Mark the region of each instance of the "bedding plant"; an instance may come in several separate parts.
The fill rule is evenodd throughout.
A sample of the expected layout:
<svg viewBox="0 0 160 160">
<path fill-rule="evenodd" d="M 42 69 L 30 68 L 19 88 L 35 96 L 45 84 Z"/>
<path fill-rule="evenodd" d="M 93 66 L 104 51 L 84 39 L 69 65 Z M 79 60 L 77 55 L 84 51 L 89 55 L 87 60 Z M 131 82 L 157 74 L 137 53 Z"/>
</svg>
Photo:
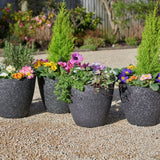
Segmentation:
<svg viewBox="0 0 160 160">
<path fill-rule="evenodd" d="M 72 87 L 81 91 L 84 91 L 84 86 L 87 85 L 93 86 L 97 92 L 98 92 L 100 88 L 109 89 L 110 85 L 114 83 L 116 80 L 117 69 L 113 70 L 110 68 L 100 64 L 101 63 L 95 63 L 91 64 L 87 63 L 82 63 L 83 59 L 82 55 L 77 52 L 76 52 L 71 55 L 71 59 L 67 62 L 65 62 L 59 61 L 58 63 L 60 71 L 60 73 L 61 73 L 59 77 L 57 77 L 58 81 L 56 84 L 55 90 L 55 94 L 59 97 L 57 98 L 65 102 L 71 102 L 71 92 L 70 94 L 71 87 Z"/>
<path fill-rule="evenodd" d="M 28 48 L 30 47 L 27 45 L 23 46 L 20 44 L 16 46 L 13 45 L 13 44 L 6 41 L 5 43 L 3 59 L 1 64 L 0 65 L 0 79 L 16 79 L 18 80 L 26 78 L 26 79 L 30 79 L 34 78 L 34 71 L 32 65 L 34 59 L 33 57 L 34 51 L 34 47 L 32 44 L 32 48 Z"/>
</svg>

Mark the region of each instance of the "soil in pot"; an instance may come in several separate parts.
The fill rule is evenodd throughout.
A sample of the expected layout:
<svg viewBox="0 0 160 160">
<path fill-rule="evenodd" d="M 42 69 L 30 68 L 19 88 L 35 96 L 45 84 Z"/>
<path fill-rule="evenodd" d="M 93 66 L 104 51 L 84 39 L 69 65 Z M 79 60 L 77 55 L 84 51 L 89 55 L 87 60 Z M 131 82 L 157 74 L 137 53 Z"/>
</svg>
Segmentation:
<svg viewBox="0 0 160 160">
<path fill-rule="evenodd" d="M 67 113 L 71 112 L 69 110 L 68 103 L 65 103 L 59 100 L 57 100 L 57 96 L 54 93 L 56 80 L 51 79 L 44 77 L 40 77 L 42 78 L 38 78 L 38 82 L 41 96 L 43 103 L 44 104 L 47 111 L 53 113 L 61 114 L 63 113 Z"/>
<path fill-rule="evenodd" d="M 76 124 L 79 126 L 93 128 L 91 127 L 96 127 L 105 125 L 107 121 L 107 117 L 110 109 L 113 96 L 114 86 L 115 85 L 111 85 L 109 91 L 103 90 L 105 89 L 100 89 L 98 93 L 92 86 L 85 86 L 84 88 L 84 92 L 82 92 L 72 87 L 71 91 L 72 99 L 71 97 L 72 103 L 69 104 L 69 107 L 73 118 Z"/>
<path fill-rule="evenodd" d="M 1 117 L 10 118 L 21 118 L 26 116 L 29 114 L 30 106 L 32 101 L 35 85 L 35 78 L 29 80 L 27 79 L 20 80 L 10 79 L 0 79 L 0 115 Z"/>
<path fill-rule="evenodd" d="M 128 122 L 134 125 L 141 126 L 152 126 L 157 124 L 160 123 L 160 91 L 156 92 L 149 88 L 144 88 L 136 86 L 131 86 L 124 84 L 123 83 L 120 87 L 120 94 L 122 102 L 122 108 L 124 112 L 126 119 L 127 117 Z"/>
</svg>

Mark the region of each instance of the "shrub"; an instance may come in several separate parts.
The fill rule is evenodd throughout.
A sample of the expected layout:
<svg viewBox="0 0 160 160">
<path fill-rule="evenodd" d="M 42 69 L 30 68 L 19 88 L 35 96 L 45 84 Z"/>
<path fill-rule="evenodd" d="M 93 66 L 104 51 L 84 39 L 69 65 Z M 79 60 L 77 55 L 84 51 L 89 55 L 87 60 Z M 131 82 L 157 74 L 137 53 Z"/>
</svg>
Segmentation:
<svg viewBox="0 0 160 160">
<path fill-rule="evenodd" d="M 57 63 L 59 61 L 68 61 L 68 60 L 70 57 L 72 50 L 73 52 L 74 46 L 74 42 L 75 38 L 73 38 L 72 33 L 73 35 L 73 30 L 71 26 L 71 23 L 69 17 L 69 13 L 64 2 L 63 2 L 60 7 L 59 12 L 59 14 L 58 14 L 53 27 L 53 34 L 52 39 L 49 45 L 48 52 L 48 59 Z"/>
<path fill-rule="evenodd" d="M 95 19 L 95 14 L 92 12 L 86 12 L 86 8 L 83 7 L 79 8 L 81 7 L 77 7 L 77 8 L 74 9 L 76 10 L 71 10 L 70 18 L 73 25 L 74 31 L 74 35 L 76 35 L 81 32 L 83 32 L 83 33 L 87 30 L 96 30 L 97 26 L 97 25 L 101 23 L 101 21 L 100 17 L 96 17 Z"/>
<path fill-rule="evenodd" d="M 31 48 L 28 47 L 28 45 L 22 46 L 22 44 L 20 44 L 17 46 L 13 45 L 13 44 L 6 41 L 5 40 L 5 44 L 3 57 L 3 59 L 4 57 L 3 62 L 6 66 L 10 65 L 14 66 L 16 70 L 18 70 L 27 65 L 30 66 L 31 66 L 32 63 L 34 59 L 33 54 L 34 56 L 34 47 L 33 43 Z"/>
<path fill-rule="evenodd" d="M 125 40 L 126 44 L 130 46 L 134 46 L 137 45 L 137 40 L 133 37 L 127 37 L 129 38 L 125 38 Z"/>
<path fill-rule="evenodd" d="M 93 44 L 88 44 L 90 45 L 84 45 L 79 48 L 83 50 L 88 50 L 95 51 L 97 48 L 98 47 Z"/>
<path fill-rule="evenodd" d="M 140 45 L 138 49 L 138 54 L 137 58 L 138 62 L 137 63 L 136 72 L 138 75 L 147 74 L 153 74 L 151 75 L 158 73 L 160 70 L 160 62 L 159 58 L 160 52 L 160 18 L 157 14 L 158 8 L 158 4 L 155 8 L 153 13 L 150 13 L 147 17 L 146 15 L 145 27 L 142 36 L 142 40 Z"/>
</svg>

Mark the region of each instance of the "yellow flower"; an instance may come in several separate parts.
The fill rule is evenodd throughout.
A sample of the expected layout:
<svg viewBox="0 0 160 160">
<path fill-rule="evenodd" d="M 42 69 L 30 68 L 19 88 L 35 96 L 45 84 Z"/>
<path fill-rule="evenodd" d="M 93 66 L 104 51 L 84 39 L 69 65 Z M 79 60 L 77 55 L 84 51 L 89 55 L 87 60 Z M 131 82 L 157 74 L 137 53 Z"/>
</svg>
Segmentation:
<svg viewBox="0 0 160 160">
<path fill-rule="evenodd" d="M 57 64 L 53 62 L 51 64 L 51 69 L 55 71 L 57 68 Z"/>
<path fill-rule="evenodd" d="M 43 64 L 45 67 L 50 67 L 52 65 L 51 62 L 47 62 Z"/>
<path fill-rule="evenodd" d="M 42 61 L 38 60 L 37 61 L 34 65 L 35 70 L 36 69 L 43 64 L 40 62 Z"/>
<path fill-rule="evenodd" d="M 127 69 L 131 69 L 131 70 L 136 67 L 133 65 L 131 65 L 127 67 Z"/>
</svg>

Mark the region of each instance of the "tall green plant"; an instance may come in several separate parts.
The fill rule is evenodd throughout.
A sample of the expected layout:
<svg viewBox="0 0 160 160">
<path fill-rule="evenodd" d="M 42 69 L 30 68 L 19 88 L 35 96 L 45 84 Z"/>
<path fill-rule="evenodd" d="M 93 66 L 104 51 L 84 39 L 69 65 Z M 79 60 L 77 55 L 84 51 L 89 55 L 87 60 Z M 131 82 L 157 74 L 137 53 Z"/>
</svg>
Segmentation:
<svg viewBox="0 0 160 160">
<path fill-rule="evenodd" d="M 5 43 L 3 59 L 3 62 L 6 66 L 10 65 L 14 66 L 16 70 L 18 70 L 25 66 L 26 65 L 27 65 L 31 66 L 33 62 L 34 58 L 34 47 L 33 43 L 31 48 L 28 47 L 28 45 L 24 46 L 21 44 L 17 45 L 19 46 L 14 46 L 13 44 L 6 41 Z"/>
<path fill-rule="evenodd" d="M 155 7 L 154 11 L 147 16 L 146 15 L 145 27 L 142 36 L 142 41 L 138 49 L 137 64 L 136 72 L 138 75 L 145 74 L 154 74 L 159 72 L 160 70 L 160 62 L 159 58 L 160 52 L 160 18 L 158 15 L 157 17 L 158 6 L 158 2 L 157 5 Z"/>
<path fill-rule="evenodd" d="M 64 2 L 62 2 L 60 7 L 59 12 L 57 16 L 56 20 L 53 27 L 53 34 L 52 39 L 49 45 L 48 52 L 48 59 L 57 63 L 57 62 L 61 60 L 62 61 L 68 61 L 70 58 L 71 52 L 73 51 L 74 47 L 74 40 L 75 40 L 72 35 L 73 35 L 73 30 L 71 26 L 70 17 L 70 15 L 68 11 Z"/>
</svg>

